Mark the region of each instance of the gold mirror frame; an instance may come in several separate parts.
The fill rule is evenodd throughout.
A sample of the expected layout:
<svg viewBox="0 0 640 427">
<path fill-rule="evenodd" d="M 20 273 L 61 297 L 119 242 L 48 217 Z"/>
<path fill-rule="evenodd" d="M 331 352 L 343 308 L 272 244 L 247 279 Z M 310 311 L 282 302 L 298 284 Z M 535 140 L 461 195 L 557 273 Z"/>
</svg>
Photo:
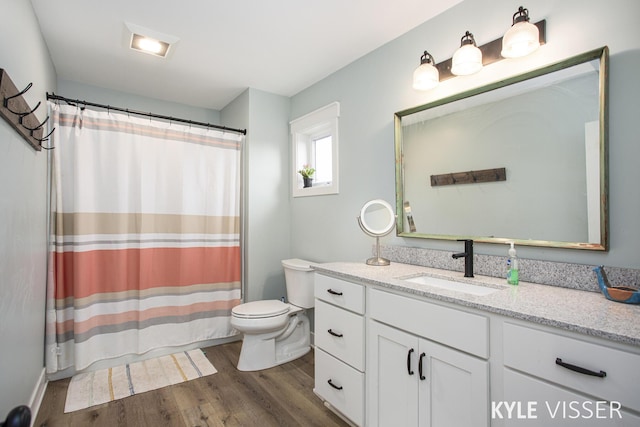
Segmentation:
<svg viewBox="0 0 640 427">
<path fill-rule="evenodd" d="M 608 46 L 600 48 L 551 64 L 529 72 L 454 95 L 429 103 L 397 112 L 394 116 L 396 172 L 396 234 L 400 237 L 446 240 L 472 239 L 477 242 L 504 244 L 510 242 L 514 242 L 518 245 L 607 251 L 608 247 L 608 111 L 608 61 L 609 53 Z M 426 110 L 478 95 L 551 73 L 594 60 L 599 60 L 599 92 L 598 96 L 599 110 L 599 178 L 600 212 L 599 242 L 578 242 L 528 239 L 496 236 L 460 235 L 421 233 L 405 230 L 405 217 L 410 218 L 410 211 L 406 212 L 404 204 L 404 183 L 405 175 L 403 147 L 402 122 L 403 118 Z"/>
</svg>

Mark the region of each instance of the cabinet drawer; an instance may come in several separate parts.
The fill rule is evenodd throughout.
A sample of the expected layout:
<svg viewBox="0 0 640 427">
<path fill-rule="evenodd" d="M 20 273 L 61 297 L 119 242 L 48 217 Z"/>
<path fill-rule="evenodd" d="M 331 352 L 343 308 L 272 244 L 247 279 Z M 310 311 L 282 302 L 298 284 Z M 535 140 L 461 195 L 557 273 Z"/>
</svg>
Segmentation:
<svg viewBox="0 0 640 427">
<path fill-rule="evenodd" d="M 316 301 L 315 312 L 315 345 L 359 370 L 364 371 L 364 318 L 361 316 L 326 303 L 322 301 Z"/>
<path fill-rule="evenodd" d="M 360 314 L 364 314 L 364 288 L 362 285 L 331 277 L 319 274 L 315 275 L 315 297 L 335 305 Z"/>
<path fill-rule="evenodd" d="M 316 347 L 315 358 L 315 392 L 356 424 L 363 425 L 364 419 L 364 374 L 347 365 Z"/>
<path fill-rule="evenodd" d="M 539 379 L 505 368 L 504 373 L 504 392 L 505 400 L 511 404 L 520 402 L 521 409 L 512 406 L 511 417 L 506 406 L 501 406 L 492 414 L 495 419 L 502 417 L 506 426 L 519 427 L 523 426 L 534 427 L 561 426 L 598 427 L 608 426 L 615 427 L 635 427 L 640 426 L 640 417 L 622 409 L 616 403 L 611 406 L 606 402 L 582 395 Z M 531 412 L 532 417 L 527 417 L 529 405 L 536 410 Z M 519 415 L 531 419 L 520 419 Z"/>
<path fill-rule="evenodd" d="M 488 332 L 488 317 L 450 308 L 412 298 L 372 289 L 369 294 L 370 314 L 372 318 L 426 338 L 486 359 L 489 355 Z"/>
<path fill-rule="evenodd" d="M 504 365 L 581 392 L 606 400 L 619 402 L 625 407 L 640 411 L 640 355 L 627 352 L 541 330 L 504 322 Z M 599 377 L 578 373 L 557 364 L 555 360 L 560 358 L 562 362 L 583 368 L 596 373 L 605 372 L 607 376 Z"/>
</svg>

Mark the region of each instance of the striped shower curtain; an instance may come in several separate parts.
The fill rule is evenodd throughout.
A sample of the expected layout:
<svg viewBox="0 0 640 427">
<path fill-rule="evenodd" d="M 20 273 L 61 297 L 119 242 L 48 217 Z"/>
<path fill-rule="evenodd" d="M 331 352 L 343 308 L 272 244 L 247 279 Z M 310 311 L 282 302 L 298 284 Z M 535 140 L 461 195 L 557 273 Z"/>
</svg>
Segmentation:
<svg viewBox="0 0 640 427">
<path fill-rule="evenodd" d="M 128 355 L 140 355 L 154 349 L 185 345 L 210 339 L 227 337 L 235 333 L 230 325 L 231 309 L 241 301 L 240 191 L 242 135 L 169 123 L 109 112 L 101 112 L 50 103 L 52 122 L 56 129 L 52 157 L 51 200 L 52 210 L 50 262 L 47 290 L 46 372 L 52 373 L 67 369 L 83 370 L 96 361 Z"/>
</svg>

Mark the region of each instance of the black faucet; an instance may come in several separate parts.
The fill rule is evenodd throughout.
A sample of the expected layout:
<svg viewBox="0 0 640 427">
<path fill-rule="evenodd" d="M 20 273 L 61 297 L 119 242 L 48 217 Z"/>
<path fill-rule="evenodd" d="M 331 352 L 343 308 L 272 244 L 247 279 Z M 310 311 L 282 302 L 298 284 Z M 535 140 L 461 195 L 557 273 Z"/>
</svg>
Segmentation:
<svg viewBox="0 0 640 427">
<path fill-rule="evenodd" d="M 457 241 L 465 241 L 465 247 L 464 252 L 460 253 L 455 253 L 451 256 L 455 259 L 465 257 L 464 277 L 474 277 L 473 272 L 473 240 L 469 239 L 461 239 Z"/>
</svg>

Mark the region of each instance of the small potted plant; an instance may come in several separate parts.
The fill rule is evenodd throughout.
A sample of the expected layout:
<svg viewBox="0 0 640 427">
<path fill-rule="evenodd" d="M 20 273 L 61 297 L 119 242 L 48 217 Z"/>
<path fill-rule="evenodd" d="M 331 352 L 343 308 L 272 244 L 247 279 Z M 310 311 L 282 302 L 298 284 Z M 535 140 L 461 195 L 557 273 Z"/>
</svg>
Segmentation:
<svg viewBox="0 0 640 427">
<path fill-rule="evenodd" d="M 302 176 L 304 185 L 302 186 L 305 188 L 310 187 L 312 186 L 313 174 L 315 173 L 315 169 L 309 165 L 307 164 L 306 164 L 301 167 L 303 168 L 298 171 Z"/>
</svg>

